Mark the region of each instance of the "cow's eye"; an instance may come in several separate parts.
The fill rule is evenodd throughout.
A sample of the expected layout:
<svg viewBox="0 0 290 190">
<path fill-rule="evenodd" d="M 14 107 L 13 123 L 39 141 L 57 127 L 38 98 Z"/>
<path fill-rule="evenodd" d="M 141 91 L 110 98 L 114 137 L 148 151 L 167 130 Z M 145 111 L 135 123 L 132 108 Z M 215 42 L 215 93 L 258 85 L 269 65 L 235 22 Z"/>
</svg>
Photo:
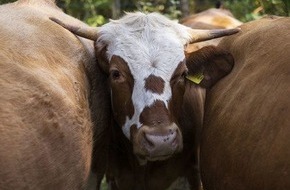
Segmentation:
<svg viewBox="0 0 290 190">
<path fill-rule="evenodd" d="M 121 76 L 120 72 L 118 70 L 114 69 L 113 71 L 112 69 L 110 73 L 113 80 L 118 80 Z"/>
</svg>

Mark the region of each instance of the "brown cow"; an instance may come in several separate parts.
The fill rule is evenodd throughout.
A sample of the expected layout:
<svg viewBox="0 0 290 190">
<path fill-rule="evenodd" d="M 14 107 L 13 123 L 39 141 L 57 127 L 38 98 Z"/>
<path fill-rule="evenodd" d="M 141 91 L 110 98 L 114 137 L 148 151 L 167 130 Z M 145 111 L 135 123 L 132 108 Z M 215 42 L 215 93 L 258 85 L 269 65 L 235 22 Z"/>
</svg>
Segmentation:
<svg viewBox="0 0 290 190">
<path fill-rule="evenodd" d="M 180 20 L 180 23 L 189 27 L 197 29 L 227 29 L 234 28 L 242 24 L 242 22 L 233 17 L 232 13 L 228 10 L 219 8 L 220 9 L 212 8 L 207 10 L 206 10 L 196 14 L 191 15 Z"/>
<path fill-rule="evenodd" d="M 99 28 L 86 28 L 75 25 L 66 24 L 56 18 L 52 19 L 78 35 L 97 40 L 95 44 L 99 65 L 108 76 L 108 83 L 111 94 L 112 112 L 112 125 L 109 133 L 110 137 L 106 175 L 113 189 L 143 189 L 158 190 L 165 189 L 176 179 L 181 176 L 188 177 L 192 189 L 200 188 L 198 174 L 194 168 L 197 162 L 195 150 L 195 128 L 199 128 L 202 122 L 203 108 L 202 102 L 203 92 L 200 87 L 185 80 L 187 73 L 191 75 L 201 73 L 198 83 L 202 86 L 210 86 L 230 71 L 233 65 L 232 57 L 227 53 L 213 47 L 207 47 L 189 56 L 188 61 L 185 60 L 184 45 L 188 43 L 200 41 L 235 33 L 238 29 L 208 31 L 194 30 L 170 20 L 156 13 L 146 14 L 137 12 L 127 14 L 122 18 L 111 22 Z M 199 62 L 189 61 L 193 59 Z M 97 172 L 101 168 L 96 168 Z M 189 92 L 193 92 L 192 96 Z"/>
<path fill-rule="evenodd" d="M 205 189 L 210 190 L 256 190 L 260 189 L 267 190 L 286 190 L 290 189 L 290 97 L 290 18 L 271 17 L 247 23 L 241 26 L 242 30 L 239 34 L 223 40 L 218 46 L 231 52 L 235 60 L 235 66 L 230 75 L 213 87 L 207 95 L 204 129 L 202 137 L 201 148 L 201 165 L 202 177 Z"/>
<path fill-rule="evenodd" d="M 76 38 L 73 34 L 52 22 L 49 17 L 54 16 L 75 24 L 84 25 L 83 23 L 63 13 L 55 4 L 53 0 L 20 0 L 16 2 L 0 6 L 0 119 L 0 190 L 32 189 L 41 190 L 47 189 L 68 190 L 79 190 L 85 188 L 91 165 L 92 143 L 92 125 L 88 98 L 90 90 L 88 81 L 84 66 L 85 63 L 94 65 L 95 59 L 93 44 L 90 40 Z M 98 74 L 94 69 L 94 79 L 98 80 Z M 100 111 L 103 102 L 98 104 Z M 100 88 L 98 94 L 102 93 Z"/>
<path fill-rule="evenodd" d="M 226 29 L 235 28 L 241 25 L 243 23 L 242 22 L 233 17 L 232 13 L 228 10 L 220 8 L 219 9 L 213 8 L 206 10 L 196 14 L 191 15 L 180 20 L 180 23 L 186 26 L 190 27 L 194 29 Z M 192 52 L 202 48 L 203 47 L 210 45 L 218 45 L 218 44 L 222 38 L 218 38 L 206 41 L 189 45 L 186 50 L 188 52 Z"/>
</svg>

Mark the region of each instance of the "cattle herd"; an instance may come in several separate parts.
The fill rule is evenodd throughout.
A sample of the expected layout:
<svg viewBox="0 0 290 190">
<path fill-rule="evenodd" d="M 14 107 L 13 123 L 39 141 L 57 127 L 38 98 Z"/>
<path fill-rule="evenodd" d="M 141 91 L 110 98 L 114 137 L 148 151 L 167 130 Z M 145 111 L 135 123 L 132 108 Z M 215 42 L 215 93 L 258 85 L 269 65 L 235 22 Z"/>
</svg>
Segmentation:
<svg viewBox="0 0 290 190">
<path fill-rule="evenodd" d="M 188 182 L 189 190 L 290 190 L 290 18 L 285 17 L 270 16 L 243 24 L 234 18 L 231 14 L 220 9 L 212 9 L 185 19 L 178 23 L 156 13 L 145 14 L 140 12 L 129 13 L 100 27 L 90 27 L 78 20 L 66 14 L 56 6 L 55 0 L 19 0 L 13 3 L 0 5 L 0 186 L 0 190 L 88 190 L 88 177 L 94 172 L 95 189 L 101 189 L 101 182 L 105 179 L 110 190 L 165 190 L 172 187 L 178 179 L 183 178 Z"/>
</svg>

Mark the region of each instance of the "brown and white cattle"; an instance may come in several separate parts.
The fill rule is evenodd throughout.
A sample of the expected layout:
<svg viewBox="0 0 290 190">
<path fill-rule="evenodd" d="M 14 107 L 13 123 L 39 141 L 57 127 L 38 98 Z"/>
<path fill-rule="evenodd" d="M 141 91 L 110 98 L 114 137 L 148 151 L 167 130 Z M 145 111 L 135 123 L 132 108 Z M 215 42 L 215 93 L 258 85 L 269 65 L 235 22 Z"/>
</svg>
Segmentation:
<svg viewBox="0 0 290 190">
<path fill-rule="evenodd" d="M 235 66 L 231 73 L 227 77 L 212 88 L 207 95 L 204 126 L 201 144 L 201 169 L 204 188 L 208 190 L 252 190 L 256 189 L 271 190 L 275 189 L 280 190 L 285 190 L 290 189 L 290 95 L 290 18 L 269 17 L 247 23 L 241 26 L 242 32 L 223 40 L 219 45 L 220 48 L 230 51 L 235 60 Z"/>
<path fill-rule="evenodd" d="M 185 59 L 184 46 L 188 43 L 206 40 L 236 33 L 238 29 L 205 31 L 192 29 L 172 21 L 156 13 L 146 14 L 137 12 L 127 14 L 119 20 L 114 20 L 99 28 L 85 28 L 54 18 L 51 19 L 74 33 L 96 41 L 95 46 L 99 65 L 108 77 L 108 87 L 111 93 L 112 113 L 112 121 L 109 133 L 109 148 L 102 151 L 108 151 L 108 162 L 102 165 L 107 166 L 106 173 L 107 179 L 113 189 L 145 189 L 156 190 L 165 189 L 180 176 L 184 176 L 190 181 L 192 190 L 200 188 L 200 183 L 196 166 L 197 161 L 195 149 L 195 141 L 196 129 L 201 127 L 203 111 L 203 90 L 197 85 L 186 80 L 187 74 L 191 75 L 200 74 L 199 82 L 201 86 L 211 86 L 219 79 L 232 70 L 233 60 L 230 54 L 213 47 L 208 47 L 188 56 L 188 60 Z M 97 172 L 105 169 L 103 168 L 95 168 Z M 198 62 L 190 61 L 191 59 L 198 60 Z"/>
<path fill-rule="evenodd" d="M 73 34 L 52 22 L 49 17 L 54 16 L 79 25 L 86 25 L 81 22 L 63 13 L 55 4 L 53 0 L 20 0 L 16 2 L 0 6 L 0 120 L 0 190 L 28 189 L 33 190 L 46 190 L 50 189 L 61 190 L 76 190 L 85 189 L 87 179 L 90 172 L 93 143 L 93 135 L 92 120 L 98 125 L 102 113 L 101 108 L 105 101 L 100 99 L 98 120 L 94 120 L 90 115 L 88 98 L 90 93 L 88 75 L 85 71 L 85 64 L 89 65 L 88 69 L 95 73 L 94 80 L 98 80 L 98 74 L 93 68 L 95 57 L 93 44 L 90 40 L 77 38 Z M 98 88 L 98 93 L 103 99 L 102 89 Z M 94 92 L 94 96 L 99 95 Z"/>
</svg>

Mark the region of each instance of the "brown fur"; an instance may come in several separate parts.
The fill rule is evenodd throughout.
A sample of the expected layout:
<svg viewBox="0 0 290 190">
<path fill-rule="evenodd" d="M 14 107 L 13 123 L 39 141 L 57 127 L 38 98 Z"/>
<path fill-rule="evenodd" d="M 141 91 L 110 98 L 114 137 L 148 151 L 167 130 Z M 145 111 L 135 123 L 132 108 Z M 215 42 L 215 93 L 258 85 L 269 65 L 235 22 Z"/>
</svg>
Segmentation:
<svg viewBox="0 0 290 190">
<path fill-rule="evenodd" d="M 205 114 L 205 123 L 202 137 L 201 154 L 201 165 L 203 181 L 205 189 L 226 190 L 262 189 L 267 190 L 277 189 L 282 190 L 290 189 L 290 153 L 289 149 L 290 145 L 290 121 L 289 117 L 290 113 L 290 100 L 289 96 L 290 92 L 289 84 L 290 80 L 290 57 L 289 59 L 290 36 L 288 35 L 290 18 L 282 18 L 272 17 L 250 22 L 241 26 L 242 32 L 236 35 L 223 40 L 219 46 L 224 49 L 230 51 L 235 60 L 235 66 L 231 74 L 213 88 L 207 96 L 207 104 Z"/>
<path fill-rule="evenodd" d="M 170 119 L 168 119 L 170 115 L 163 102 L 158 100 L 150 107 L 145 107 L 140 116 L 140 122 L 144 124 L 144 125 L 153 126 L 157 126 L 161 124 L 162 124 L 166 126 L 171 124 Z"/>
<path fill-rule="evenodd" d="M 81 40 L 48 19 L 51 15 L 72 22 L 82 24 L 81 22 L 66 15 L 55 6 L 53 1 L 37 0 L 33 1 L 23 0 L 14 3 L 0 6 L 0 21 L 1 25 L 0 32 L 0 87 L 1 91 L 0 106 L 0 189 L 4 190 L 19 189 L 77 189 L 84 189 L 90 171 L 92 146 L 92 124 L 89 109 L 89 86 L 84 67 L 84 63 L 94 63 L 93 44 L 85 40 Z"/>
<path fill-rule="evenodd" d="M 217 28 L 234 28 L 242 24 L 241 22 L 234 18 L 232 14 L 227 10 L 223 9 L 218 9 L 213 8 L 206 10 L 196 14 L 191 15 L 181 20 L 180 23 L 181 23 L 192 28 L 200 29 L 204 29 L 205 28 L 200 28 L 196 26 L 196 24 L 201 23 L 209 25 L 214 26 Z"/>
<path fill-rule="evenodd" d="M 214 46 L 207 46 L 193 53 L 188 56 L 187 61 L 188 68 L 189 70 L 189 74 L 193 75 L 197 73 L 203 73 L 204 77 L 205 78 L 201 81 L 200 85 L 206 88 L 208 88 L 212 86 L 231 71 L 234 65 L 233 64 L 234 61 L 232 55 L 226 51 L 223 50 L 219 48 L 215 48 Z M 212 64 L 212 60 L 214 60 L 215 64 Z M 196 69 L 199 68 L 200 70 Z"/>
<path fill-rule="evenodd" d="M 126 120 L 126 116 L 127 114 L 130 118 L 132 117 L 134 113 L 134 109 L 132 99 L 131 101 L 132 89 L 134 84 L 134 80 L 129 68 L 127 64 L 121 57 L 117 56 L 113 56 L 111 61 L 112 65 L 109 72 L 111 80 L 110 84 L 113 96 L 112 99 L 112 106 L 116 108 L 113 113 L 116 120 L 120 126 L 123 126 Z M 117 71 L 118 72 L 120 76 L 118 78 L 114 78 L 113 74 Z"/>
<path fill-rule="evenodd" d="M 162 78 L 152 75 L 151 75 L 146 79 L 145 84 L 145 88 L 150 91 L 158 94 L 162 94 L 164 89 L 164 82 Z"/>
</svg>

